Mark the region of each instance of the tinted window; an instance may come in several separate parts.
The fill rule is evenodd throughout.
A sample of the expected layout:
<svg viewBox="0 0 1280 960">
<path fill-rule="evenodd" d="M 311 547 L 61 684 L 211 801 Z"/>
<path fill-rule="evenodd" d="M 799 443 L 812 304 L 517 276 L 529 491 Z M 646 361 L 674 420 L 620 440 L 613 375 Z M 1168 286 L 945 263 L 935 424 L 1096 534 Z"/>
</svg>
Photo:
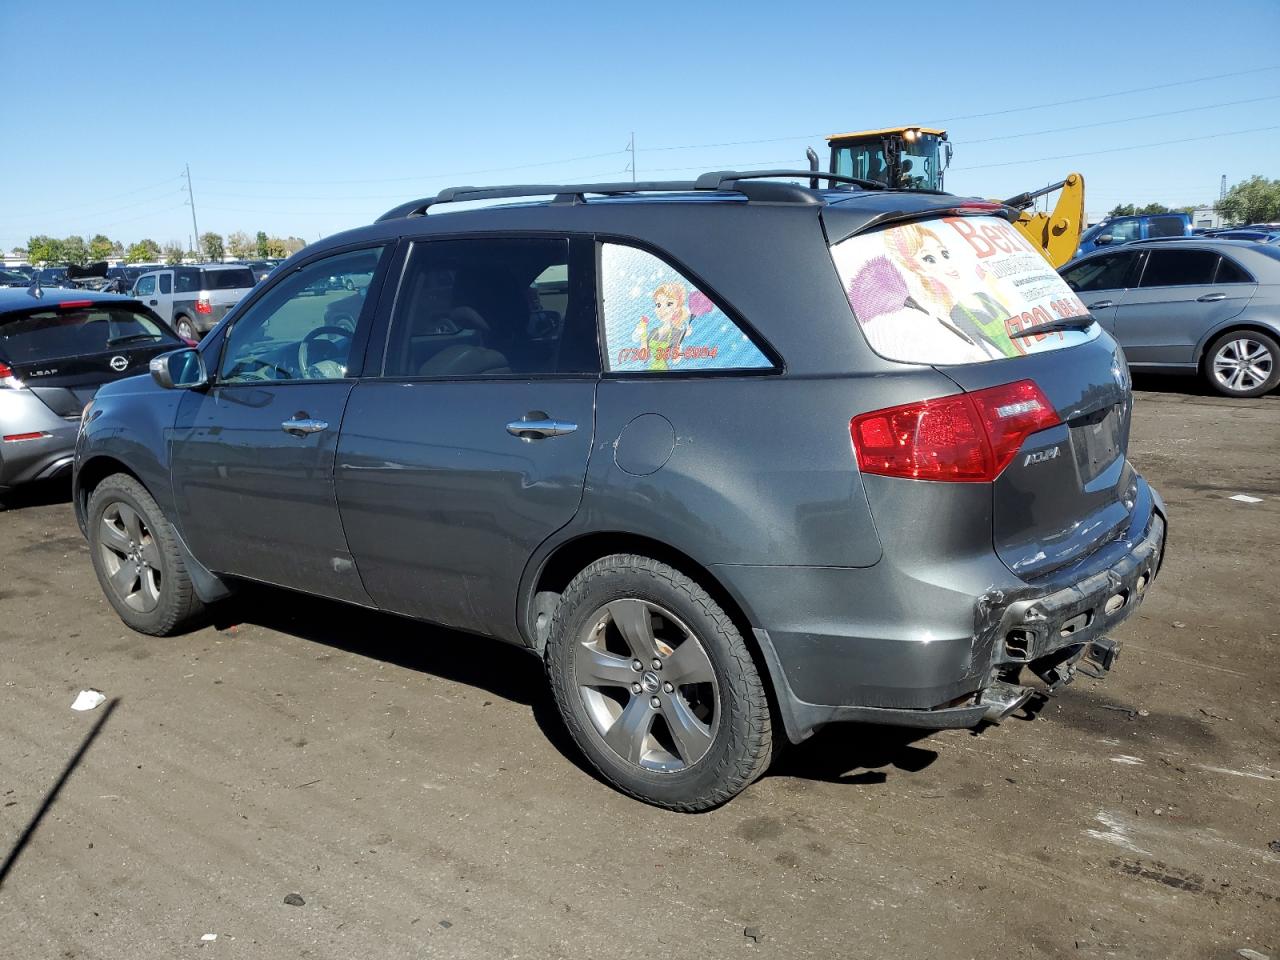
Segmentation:
<svg viewBox="0 0 1280 960">
<path fill-rule="evenodd" d="M 201 271 L 194 268 L 180 269 L 174 272 L 176 292 L 180 294 L 196 292 L 202 289 L 200 284 L 201 278 Z"/>
<path fill-rule="evenodd" d="M 1212 284 L 1217 266 L 1218 254 L 1211 251 L 1159 248 L 1150 251 L 1140 284 L 1142 288 L 1155 287 Z"/>
<path fill-rule="evenodd" d="M 725 312 L 705 291 L 656 255 L 630 246 L 604 243 L 601 254 L 601 291 L 605 325 L 607 370 L 618 372 L 659 372 L 672 374 L 708 370 L 732 370 L 773 369 L 773 364 L 743 330 Z"/>
<path fill-rule="evenodd" d="M 171 294 L 173 285 L 173 279 L 171 275 L 167 273 L 159 274 L 158 280 L 159 282 L 159 292 L 162 294 Z"/>
<path fill-rule="evenodd" d="M 13 363 L 30 363 L 59 358 L 100 353 L 130 344 L 175 340 L 172 334 L 168 333 L 151 317 L 126 308 L 111 306 L 63 310 L 53 310 L 30 313 L 0 325 L 0 353 Z"/>
<path fill-rule="evenodd" d="M 1234 261 L 1223 255 L 1219 265 L 1215 283 L 1246 283 L 1253 282 L 1253 278 L 1240 266 Z"/>
<path fill-rule="evenodd" d="M 1063 272 L 1063 278 L 1071 289 L 1077 292 L 1090 292 L 1101 290 L 1122 288 L 1126 286 L 1129 274 L 1136 255 L 1132 253 L 1115 253 L 1092 258 Z"/>
<path fill-rule="evenodd" d="M 411 249 L 397 298 L 384 374 L 388 376 L 456 377 L 590 373 L 599 372 L 599 359 L 589 280 L 570 270 L 570 242 L 561 238 L 506 238 L 417 242 Z"/>
<path fill-rule="evenodd" d="M 1181 217 L 1155 216 L 1148 220 L 1148 236 L 1153 238 L 1184 235 L 1186 231 L 1185 222 Z"/>
<path fill-rule="evenodd" d="M 348 252 L 316 261 L 289 275 L 245 311 L 229 332 L 219 381 L 233 383 L 340 379 L 346 377 L 355 331 L 366 307 L 363 289 L 317 289 L 332 276 L 340 279 L 373 273 L 385 249 L 379 247 Z"/>
<path fill-rule="evenodd" d="M 152 274 L 140 277 L 136 282 L 135 289 L 136 294 L 147 295 L 154 294 L 156 289 L 156 276 Z"/>
<path fill-rule="evenodd" d="M 229 269 L 197 271 L 200 275 L 197 289 L 205 291 L 250 288 L 254 286 L 256 281 L 251 270 L 246 267 Z"/>
</svg>

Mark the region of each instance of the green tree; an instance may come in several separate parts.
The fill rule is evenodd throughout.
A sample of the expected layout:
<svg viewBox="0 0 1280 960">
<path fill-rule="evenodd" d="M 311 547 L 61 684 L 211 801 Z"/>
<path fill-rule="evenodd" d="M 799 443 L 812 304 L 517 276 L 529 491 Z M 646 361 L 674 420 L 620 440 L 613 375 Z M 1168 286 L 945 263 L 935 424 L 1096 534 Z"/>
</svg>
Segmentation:
<svg viewBox="0 0 1280 960">
<path fill-rule="evenodd" d="M 181 263 L 184 259 L 185 253 L 181 244 L 177 241 L 170 241 L 162 247 L 162 252 L 165 262 L 170 265 L 176 265 Z"/>
<path fill-rule="evenodd" d="M 285 240 L 275 236 L 267 238 L 266 246 L 267 252 L 266 256 L 274 258 L 283 258 L 289 255 L 289 251 L 287 246 Z"/>
<path fill-rule="evenodd" d="M 62 241 L 62 256 L 66 262 L 78 265 L 82 265 L 88 262 L 88 249 L 83 237 L 75 234 Z"/>
<path fill-rule="evenodd" d="M 300 237 L 290 236 L 284 240 L 284 245 L 289 256 L 301 250 L 306 246 L 306 242 Z"/>
<path fill-rule="evenodd" d="M 130 245 L 126 253 L 126 263 L 155 262 L 161 257 L 161 251 L 159 245 L 154 241 L 148 238 Z"/>
<path fill-rule="evenodd" d="M 90 241 L 88 247 L 88 258 L 93 262 L 105 260 L 113 256 L 116 245 L 105 235 L 97 234 Z"/>
<path fill-rule="evenodd" d="M 1280 219 L 1280 180 L 1272 180 L 1256 175 L 1231 187 L 1226 196 L 1218 205 L 1217 210 L 1225 219 L 1234 223 L 1253 223 L 1270 222 Z"/>
<path fill-rule="evenodd" d="M 1110 218 L 1134 215 L 1135 209 L 1133 204 L 1118 204 L 1108 212 L 1107 217 Z"/>
<path fill-rule="evenodd" d="M 110 256 L 114 258 L 121 259 L 125 257 L 126 251 L 124 246 L 119 240 L 111 242 L 111 251 Z"/>
<path fill-rule="evenodd" d="M 246 259 L 254 256 L 256 252 L 256 242 L 243 231 L 236 231 L 229 234 L 226 239 L 226 248 L 232 257 L 239 259 Z"/>
<path fill-rule="evenodd" d="M 200 236 L 201 246 L 206 257 L 215 262 L 221 262 L 225 254 L 224 241 L 220 234 L 212 232 L 206 232 Z"/>
<path fill-rule="evenodd" d="M 30 261 L 35 264 L 44 263 L 59 263 L 63 261 L 63 250 L 62 241 L 45 235 L 30 236 L 27 246 L 27 254 Z"/>
<path fill-rule="evenodd" d="M 260 258 L 271 257 L 268 235 L 263 231 L 258 231 L 256 237 L 256 255 Z"/>
<path fill-rule="evenodd" d="M 1150 215 L 1165 214 L 1171 212 L 1171 208 L 1159 203 L 1152 202 L 1142 207 L 1138 208 L 1136 212 L 1140 215 Z"/>
</svg>

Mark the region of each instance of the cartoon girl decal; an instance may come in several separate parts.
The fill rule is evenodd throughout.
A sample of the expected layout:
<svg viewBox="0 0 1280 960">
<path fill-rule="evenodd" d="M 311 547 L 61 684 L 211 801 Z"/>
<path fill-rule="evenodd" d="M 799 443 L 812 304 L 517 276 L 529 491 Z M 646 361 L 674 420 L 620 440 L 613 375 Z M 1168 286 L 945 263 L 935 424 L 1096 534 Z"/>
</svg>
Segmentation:
<svg viewBox="0 0 1280 960">
<path fill-rule="evenodd" d="M 953 327 L 979 343 L 992 357 L 1015 356 L 1023 352 L 1022 346 L 1011 341 L 1006 323 L 1009 313 L 993 298 L 983 292 L 959 301 L 947 280 L 960 284 L 962 277 L 957 265 L 952 262 L 950 251 L 934 231 L 916 224 L 909 224 L 884 232 L 888 253 L 921 288 L 925 302 L 920 307 L 943 314 Z M 979 278 L 990 286 L 990 277 L 979 263 L 976 267 Z"/>
<path fill-rule="evenodd" d="M 690 329 L 691 313 L 686 303 L 686 289 L 682 283 L 672 281 L 660 284 L 653 292 L 652 296 L 657 320 L 652 322 L 648 316 L 642 316 L 633 333 L 633 339 L 642 344 L 647 352 L 649 370 L 668 370 L 670 363 L 678 363 L 681 358 L 681 346 Z"/>
</svg>

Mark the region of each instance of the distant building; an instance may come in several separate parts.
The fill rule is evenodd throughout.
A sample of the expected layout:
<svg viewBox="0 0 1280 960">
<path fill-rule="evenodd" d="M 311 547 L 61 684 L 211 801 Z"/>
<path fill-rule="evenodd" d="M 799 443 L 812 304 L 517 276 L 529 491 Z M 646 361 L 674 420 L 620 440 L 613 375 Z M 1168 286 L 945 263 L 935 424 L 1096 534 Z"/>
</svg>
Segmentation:
<svg viewBox="0 0 1280 960">
<path fill-rule="evenodd" d="M 1192 226 L 1196 229 L 1215 229 L 1226 226 L 1225 220 L 1217 211 L 1215 207 L 1209 206 L 1202 206 L 1196 208 L 1192 213 Z"/>
</svg>

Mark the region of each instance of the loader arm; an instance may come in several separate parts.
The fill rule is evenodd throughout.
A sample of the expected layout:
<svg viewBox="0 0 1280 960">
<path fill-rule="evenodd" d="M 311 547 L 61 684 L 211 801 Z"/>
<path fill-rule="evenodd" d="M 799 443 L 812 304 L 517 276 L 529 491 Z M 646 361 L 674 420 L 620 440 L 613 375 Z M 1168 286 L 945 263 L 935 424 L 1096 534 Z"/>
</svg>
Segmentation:
<svg viewBox="0 0 1280 960">
<path fill-rule="evenodd" d="M 1003 202 L 1021 211 L 1019 218 L 1013 224 L 1042 254 L 1051 265 L 1058 268 L 1069 262 L 1078 247 L 1085 220 L 1084 177 L 1078 173 L 1071 173 L 1064 180 L 1036 191 L 1025 192 Z M 1055 191 L 1060 191 L 1053 210 L 1047 214 L 1030 210 L 1035 199 Z"/>
</svg>

